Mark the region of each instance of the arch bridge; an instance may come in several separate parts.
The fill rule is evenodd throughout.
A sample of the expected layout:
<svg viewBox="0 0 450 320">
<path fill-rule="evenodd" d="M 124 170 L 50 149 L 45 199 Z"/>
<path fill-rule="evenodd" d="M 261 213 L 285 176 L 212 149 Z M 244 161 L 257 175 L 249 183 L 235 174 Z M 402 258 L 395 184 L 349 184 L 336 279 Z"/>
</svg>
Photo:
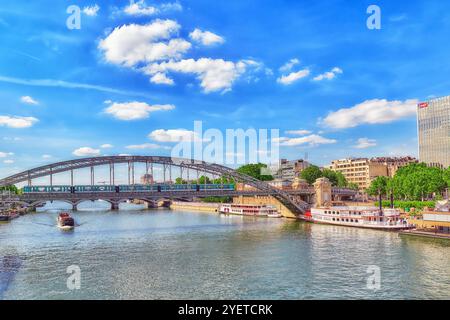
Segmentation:
<svg viewBox="0 0 450 320">
<path fill-rule="evenodd" d="M 77 159 L 49 164 L 15 174 L 0 180 L 0 186 L 5 186 L 25 183 L 31 187 L 33 179 L 49 177 L 49 186 L 53 186 L 53 176 L 59 173 L 70 172 L 70 185 L 74 187 L 74 174 L 77 169 L 90 168 L 90 177 L 91 185 L 95 185 L 95 168 L 101 166 L 109 166 L 109 185 L 116 185 L 115 164 L 126 164 L 128 171 L 128 185 L 135 185 L 135 163 L 145 163 L 146 174 L 153 174 L 153 164 L 163 165 L 163 179 L 166 183 L 167 174 L 170 182 L 172 181 L 172 167 L 179 168 L 180 178 L 190 180 L 190 173 L 195 172 L 198 181 L 200 174 L 208 176 L 230 178 L 237 182 L 253 187 L 252 191 L 222 190 L 185 191 L 141 192 L 126 192 L 122 193 L 106 192 L 68 194 L 51 192 L 39 194 L 34 193 L 19 195 L 16 200 L 29 205 L 49 201 L 59 200 L 76 204 L 83 200 L 93 200 L 102 199 L 115 205 L 124 199 L 141 199 L 147 201 L 164 198 L 168 199 L 177 198 L 183 198 L 188 199 L 194 197 L 254 195 L 269 195 L 274 197 L 278 200 L 297 216 L 303 214 L 310 206 L 297 195 L 276 188 L 264 182 L 225 166 L 198 160 L 157 156 L 103 156 Z M 307 189 L 305 193 L 311 193 Z"/>
</svg>

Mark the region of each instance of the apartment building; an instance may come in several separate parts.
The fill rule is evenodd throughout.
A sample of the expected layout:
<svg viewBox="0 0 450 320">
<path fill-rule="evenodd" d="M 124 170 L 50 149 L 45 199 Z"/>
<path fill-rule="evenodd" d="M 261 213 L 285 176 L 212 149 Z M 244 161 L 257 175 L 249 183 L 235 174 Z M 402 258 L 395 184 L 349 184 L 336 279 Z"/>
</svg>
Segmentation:
<svg viewBox="0 0 450 320">
<path fill-rule="evenodd" d="M 274 178 L 281 180 L 293 182 L 295 178 L 297 178 L 301 172 L 302 171 L 306 168 L 310 166 L 310 163 L 302 159 L 294 160 L 281 159 L 279 163 L 279 166 L 278 171 Z"/>
<path fill-rule="evenodd" d="M 382 157 L 376 158 L 350 158 L 332 161 L 331 165 L 326 168 L 342 173 L 349 183 L 354 183 L 358 185 L 361 190 L 367 189 L 375 178 L 382 176 L 386 176 L 393 177 L 399 168 L 413 162 L 417 162 L 417 159 L 410 157 L 400 157 L 398 158 Z"/>
</svg>

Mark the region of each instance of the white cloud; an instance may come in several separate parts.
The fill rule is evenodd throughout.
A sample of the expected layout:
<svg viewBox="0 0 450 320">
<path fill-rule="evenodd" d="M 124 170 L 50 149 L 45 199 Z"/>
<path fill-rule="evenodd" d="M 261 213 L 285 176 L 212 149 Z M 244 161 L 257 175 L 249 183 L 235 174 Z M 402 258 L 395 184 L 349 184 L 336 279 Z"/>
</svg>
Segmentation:
<svg viewBox="0 0 450 320">
<path fill-rule="evenodd" d="M 122 153 L 117 156 L 131 156 L 131 154 Z"/>
<path fill-rule="evenodd" d="M 124 12 L 129 15 L 152 15 L 156 14 L 158 11 L 157 7 L 147 5 L 144 0 L 142 0 L 135 2 L 132 0 L 130 0 L 130 2 L 128 6 L 124 8 Z"/>
<path fill-rule="evenodd" d="M 191 59 L 186 59 L 178 61 L 173 60 L 166 62 L 150 64 L 142 70 L 146 73 L 153 76 L 159 73 L 166 75 L 169 72 L 191 73 L 196 74 L 198 78 L 201 82 L 201 86 L 206 93 L 221 90 L 223 91 L 230 90 L 232 85 L 236 79 L 246 71 L 249 67 L 253 67 L 257 68 L 259 66 L 254 60 L 243 60 L 236 63 L 230 61 L 226 61 L 222 59 L 201 58 L 197 60 Z"/>
<path fill-rule="evenodd" d="M 220 36 L 209 31 L 203 31 L 197 28 L 189 34 L 189 36 L 192 40 L 200 43 L 206 46 L 212 46 L 210 45 L 220 44 L 224 43 L 225 40 Z"/>
<path fill-rule="evenodd" d="M 171 105 L 150 105 L 146 103 L 134 101 L 130 102 L 120 103 L 116 102 L 112 103 L 109 107 L 104 110 L 104 112 L 113 116 L 114 118 L 127 121 L 132 120 L 147 119 L 150 115 L 150 113 L 158 111 L 166 111 L 175 109 L 175 106 Z"/>
<path fill-rule="evenodd" d="M 306 135 L 311 134 L 311 131 L 307 130 L 290 130 L 285 132 L 288 134 L 295 135 Z"/>
<path fill-rule="evenodd" d="M 38 105 L 39 103 L 38 101 L 34 99 L 30 96 L 22 96 L 20 99 L 21 102 L 27 104 L 34 105 Z"/>
<path fill-rule="evenodd" d="M 139 63 L 159 61 L 173 58 L 177 59 L 191 47 L 190 43 L 181 38 L 169 39 L 178 33 L 180 26 L 178 23 L 172 20 L 161 20 L 159 19 L 145 25 L 130 24 L 117 27 L 104 39 L 100 41 L 99 48 L 103 51 L 106 61 L 111 63 L 123 65 L 131 67 Z"/>
<path fill-rule="evenodd" d="M 129 15 L 138 16 L 149 16 L 157 14 L 161 12 L 174 11 L 181 11 L 182 7 L 180 3 L 176 2 L 172 3 L 163 3 L 158 6 L 152 5 L 147 5 L 145 1 L 141 0 L 136 1 L 130 0 L 129 5 L 124 8 L 124 12 Z"/>
<path fill-rule="evenodd" d="M 43 155 L 42 156 L 43 159 L 48 159 L 52 158 L 52 156 L 47 154 L 45 154 Z"/>
<path fill-rule="evenodd" d="M 338 68 L 339 67 L 334 67 L 331 71 L 327 72 L 326 72 L 315 77 L 312 79 L 315 81 L 330 80 L 335 78 L 338 74 L 342 74 L 343 73 L 342 69 Z"/>
<path fill-rule="evenodd" d="M 0 152 L 0 158 L 6 158 L 6 157 L 14 155 L 14 153 L 8 152 Z"/>
<path fill-rule="evenodd" d="M 102 149 L 106 149 L 113 148 L 113 145 L 111 144 L 103 144 L 99 147 Z"/>
<path fill-rule="evenodd" d="M 171 129 L 169 130 L 159 129 L 153 131 L 149 134 L 149 138 L 155 141 L 160 142 L 178 142 L 182 141 L 189 142 L 198 141 L 201 139 L 194 131 L 190 131 L 185 129 Z"/>
<path fill-rule="evenodd" d="M 376 140 L 372 139 L 365 138 L 361 138 L 359 139 L 358 139 L 357 143 L 354 147 L 358 149 L 364 149 L 376 146 L 377 145 Z"/>
<path fill-rule="evenodd" d="M 281 68 L 280 66 L 279 71 L 284 72 L 288 72 L 296 65 L 300 63 L 299 59 L 295 58 L 294 58 L 286 62 Z"/>
<path fill-rule="evenodd" d="M 3 163 L 8 164 L 13 164 L 14 162 L 14 160 L 13 160 L 7 159 L 9 160 L 4 160 Z"/>
<path fill-rule="evenodd" d="M 385 99 L 375 99 L 371 100 L 368 100 L 349 108 L 343 108 L 337 111 L 329 113 L 321 122 L 328 127 L 339 129 L 355 127 L 364 124 L 378 124 L 389 123 L 398 120 L 416 115 L 418 100 L 414 99 L 403 101 L 389 101 Z"/>
<path fill-rule="evenodd" d="M 337 140 L 333 139 L 329 139 L 316 134 L 312 134 L 303 137 L 295 138 L 279 137 L 281 138 L 276 139 L 280 144 L 282 146 L 296 146 L 303 145 L 308 144 L 306 145 L 314 146 L 324 144 L 333 144 L 337 142 Z"/>
<path fill-rule="evenodd" d="M 84 7 L 83 9 L 83 13 L 89 16 L 97 16 L 97 14 L 100 9 L 100 8 L 96 3 L 95 5 L 89 6 Z"/>
<path fill-rule="evenodd" d="M 82 147 L 73 151 L 73 155 L 78 156 L 96 156 L 100 155 L 100 150 L 98 149 L 94 149 L 90 147 Z"/>
<path fill-rule="evenodd" d="M 9 116 L 0 116 L 0 126 L 5 126 L 11 128 L 26 128 L 30 127 L 35 123 L 39 121 L 39 120 L 33 117 Z"/>
<path fill-rule="evenodd" d="M 143 143 L 145 144 L 135 145 L 130 145 L 125 147 L 128 149 L 142 150 L 145 149 L 170 149 L 169 147 L 163 146 L 157 144 L 149 143 Z"/>
<path fill-rule="evenodd" d="M 307 77 L 310 73 L 309 69 L 304 69 L 299 71 L 290 73 L 289 75 L 284 75 L 277 79 L 277 82 L 282 84 L 285 85 L 289 85 L 297 81 L 302 78 Z"/>
<path fill-rule="evenodd" d="M 173 85 L 174 83 L 175 82 L 164 73 L 158 72 L 151 77 L 150 81 L 153 83 L 158 84 Z"/>
</svg>

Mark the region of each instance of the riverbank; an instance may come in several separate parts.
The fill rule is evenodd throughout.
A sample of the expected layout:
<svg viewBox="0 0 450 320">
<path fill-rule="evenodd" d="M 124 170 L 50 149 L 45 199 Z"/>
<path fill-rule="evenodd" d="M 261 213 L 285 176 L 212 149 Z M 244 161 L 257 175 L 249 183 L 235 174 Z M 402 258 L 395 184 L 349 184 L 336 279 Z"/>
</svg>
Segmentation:
<svg viewBox="0 0 450 320">
<path fill-rule="evenodd" d="M 171 203 L 170 208 L 174 210 L 178 210 L 197 211 L 203 212 L 218 213 L 219 209 L 220 203 L 214 203 L 192 202 L 179 202 L 175 201 Z"/>
<path fill-rule="evenodd" d="M 417 237 L 423 237 L 428 238 L 441 239 L 450 240 L 450 234 L 436 233 L 426 231 L 416 230 L 405 230 L 400 232 L 400 235 L 412 236 Z"/>
</svg>

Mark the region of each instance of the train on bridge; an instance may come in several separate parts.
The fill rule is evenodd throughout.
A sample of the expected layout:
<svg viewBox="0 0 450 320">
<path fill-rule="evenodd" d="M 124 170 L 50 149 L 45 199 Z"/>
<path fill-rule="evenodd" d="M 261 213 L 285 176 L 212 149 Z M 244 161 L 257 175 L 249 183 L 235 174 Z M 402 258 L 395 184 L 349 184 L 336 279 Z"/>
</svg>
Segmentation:
<svg viewBox="0 0 450 320">
<path fill-rule="evenodd" d="M 141 185 L 135 184 L 137 185 L 84 185 L 70 186 L 66 185 L 44 186 L 26 186 L 22 188 L 24 194 L 39 193 L 96 193 L 113 192 L 117 193 L 128 192 L 151 192 L 182 191 L 190 191 L 194 192 L 205 191 L 219 191 L 217 190 L 231 191 L 235 190 L 235 184 L 163 184 Z"/>
</svg>

